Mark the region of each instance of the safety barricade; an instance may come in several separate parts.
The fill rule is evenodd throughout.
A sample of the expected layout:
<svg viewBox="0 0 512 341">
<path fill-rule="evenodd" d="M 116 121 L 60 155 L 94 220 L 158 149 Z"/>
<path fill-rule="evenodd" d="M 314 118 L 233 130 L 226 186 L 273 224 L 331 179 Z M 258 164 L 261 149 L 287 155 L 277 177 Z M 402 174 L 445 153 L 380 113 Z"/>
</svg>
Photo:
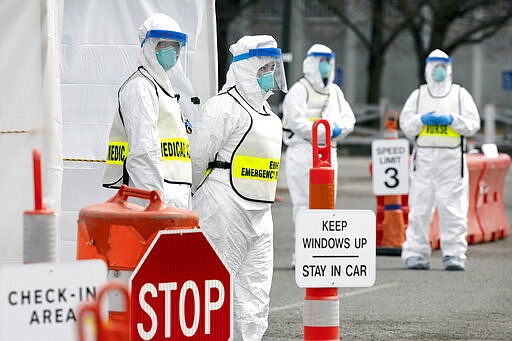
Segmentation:
<svg viewBox="0 0 512 341">
<path fill-rule="evenodd" d="M 486 167 L 486 157 L 482 154 L 466 154 L 466 159 L 469 176 L 469 202 L 467 219 L 467 240 L 468 244 L 480 243 L 484 241 L 484 232 L 477 216 L 477 202 L 478 200 L 480 183 Z"/>
<path fill-rule="evenodd" d="M 429 239 L 431 247 L 434 250 L 440 248 L 440 234 L 439 217 L 437 209 L 435 209 L 432 218 L 429 229 Z"/>
<path fill-rule="evenodd" d="M 509 154 L 499 154 L 497 158 L 487 158 L 485 168 L 479 184 L 479 191 L 476 206 L 476 215 L 483 231 L 483 242 L 491 241 L 503 238 L 508 236 L 510 228 L 506 214 L 503 197 L 505 181 L 511 161 Z"/>
<path fill-rule="evenodd" d="M 507 237 L 510 230 L 510 226 L 506 214 L 504 203 L 504 186 L 511 160 L 509 154 L 499 154 L 498 158 L 488 158 L 481 154 L 466 154 L 469 176 L 469 198 L 467 232 L 467 238 L 468 244 L 472 244 L 491 241 Z M 377 211 L 376 216 L 376 246 L 382 245 L 384 212 L 384 196 L 376 196 Z M 430 226 L 429 237 L 432 249 L 440 248 L 440 235 L 439 216 L 436 208 L 434 212 Z M 402 195 L 402 209 L 406 228 L 407 228 L 409 208 L 407 195 Z"/>
<path fill-rule="evenodd" d="M 125 341 L 129 340 L 129 329 L 125 327 L 129 322 L 129 312 L 130 308 L 129 304 L 130 300 L 127 285 L 120 281 L 110 281 L 100 289 L 96 300 L 83 303 L 80 307 L 77 322 L 79 341 L 84 341 L 89 340 L 89 334 L 96 335 L 96 341 Z M 113 322 L 111 319 L 107 320 L 103 320 L 101 306 L 105 303 L 107 294 L 112 291 L 116 291 L 120 293 L 123 298 L 123 302 L 125 306 L 126 315 L 121 317 L 119 321 Z"/>
</svg>

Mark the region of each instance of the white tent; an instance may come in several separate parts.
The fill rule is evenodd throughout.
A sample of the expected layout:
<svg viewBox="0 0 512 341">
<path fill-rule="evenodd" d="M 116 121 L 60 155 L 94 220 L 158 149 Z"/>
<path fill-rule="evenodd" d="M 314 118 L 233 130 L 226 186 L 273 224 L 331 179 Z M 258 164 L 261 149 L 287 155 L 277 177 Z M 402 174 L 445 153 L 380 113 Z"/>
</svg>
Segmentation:
<svg viewBox="0 0 512 341">
<path fill-rule="evenodd" d="M 188 35 L 189 72 L 192 88 L 178 89 L 185 95 L 194 94 L 204 101 L 215 93 L 217 88 L 217 60 L 214 0 L 30 0 L 2 0 L 0 4 L 0 23 L 4 28 L 0 47 L 3 52 L 0 58 L 4 80 L 0 86 L 0 157 L 0 263 L 22 261 L 23 211 L 33 209 L 32 148 L 40 148 L 42 153 L 44 202 L 60 216 L 60 261 L 75 259 L 78 210 L 85 206 L 101 202 L 114 195 L 115 191 L 102 189 L 101 183 L 111 120 L 116 110 L 118 86 L 135 70 L 139 45 L 137 29 L 147 16 L 158 11 L 174 18 Z"/>
</svg>

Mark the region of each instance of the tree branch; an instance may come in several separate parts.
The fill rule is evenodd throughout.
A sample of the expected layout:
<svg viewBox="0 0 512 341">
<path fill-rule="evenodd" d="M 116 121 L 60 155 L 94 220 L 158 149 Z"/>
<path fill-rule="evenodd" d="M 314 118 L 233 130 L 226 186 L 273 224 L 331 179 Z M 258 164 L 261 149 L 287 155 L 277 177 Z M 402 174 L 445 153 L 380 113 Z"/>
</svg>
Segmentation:
<svg viewBox="0 0 512 341">
<path fill-rule="evenodd" d="M 501 20 L 489 22 L 485 24 L 478 27 L 474 28 L 454 39 L 452 43 L 447 45 L 445 48 L 448 51 L 452 51 L 459 46 L 464 45 L 479 43 L 492 36 L 502 28 L 507 22 L 510 18 L 503 17 Z M 480 32 L 480 31 L 484 31 L 477 37 L 472 38 L 473 35 Z"/>
<path fill-rule="evenodd" d="M 465 44 L 477 43 L 482 41 L 491 36 L 501 29 L 508 21 L 512 19 L 512 6 L 508 11 L 508 12 L 501 16 L 492 20 L 488 20 L 470 29 L 456 37 L 452 40 L 453 42 L 446 47 L 453 49 L 455 49 L 457 46 Z M 471 37 L 479 33 L 481 33 L 481 36 Z"/>
<path fill-rule="evenodd" d="M 358 37 L 366 48 L 370 51 L 372 47 L 371 43 L 365 35 L 359 30 L 355 24 L 340 11 L 336 7 L 331 5 L 329 0 L 319 0 L 320 3 L 324 4 L 329 11 L 339 18 L 340 18 L 343 23 L 352 30 L 354 34 Z"/>
</svg>

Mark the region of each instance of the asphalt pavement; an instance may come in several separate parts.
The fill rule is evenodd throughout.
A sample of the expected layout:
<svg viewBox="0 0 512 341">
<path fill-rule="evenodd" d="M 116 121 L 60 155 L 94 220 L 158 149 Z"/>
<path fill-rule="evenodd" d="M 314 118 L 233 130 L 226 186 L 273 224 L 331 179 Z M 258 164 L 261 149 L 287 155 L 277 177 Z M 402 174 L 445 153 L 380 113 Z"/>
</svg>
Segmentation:
<svg viewBox="0 0 512 341">
<path fill-rule="evenodd" d="M 512 236 L 498 241 L 469 245 L 467 267 L 465 272 L 448 272 L 443 270 L 440 250 L 433 250 L 430 271 L 418 271 L 404 270 L 400 257 L 392 256 L 377 256 L 375 285 L 368 288 L 340 288 L 338 292 L 340 307 L 340 339 L 345 340 L 512 340 Z M 269 341 L 294 340 L 303 340 L 302 308 L 305 290 L 296 286 L 294 269 L 290 265 L 294 245 L 293 224 L 291 218 L 291 202 L 287 188 L 284 162 L 281 167 L 278 193 L 284 200 L 273 205 L 274 229 L 274 273 L 271 295 L 269 326 L 263 340 Z M 375 211 L 375 198 L 373 194 L 369 169 L 370 157 L 356 157 L 340 156 L 339 163 L 337 209 L 369 209 Z M 512 176 L 510 169 L 505 186 L 505 202 L 508 220 L 512 222 Z"/>
</svg>

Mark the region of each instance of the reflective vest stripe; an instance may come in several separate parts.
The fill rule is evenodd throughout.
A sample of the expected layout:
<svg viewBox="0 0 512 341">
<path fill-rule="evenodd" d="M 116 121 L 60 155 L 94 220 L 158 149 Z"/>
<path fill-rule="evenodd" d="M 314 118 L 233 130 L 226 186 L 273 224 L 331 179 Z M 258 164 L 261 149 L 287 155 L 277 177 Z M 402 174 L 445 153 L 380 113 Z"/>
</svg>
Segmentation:
<svg viewBox="0 0 512 341">
<path fill-rule="evenodd" d="M 420 136 L 443 136 L 460 137 L 460 134 L 458 133 L 449 126 L 429 125 L 425 125 L 419 135 Z"/>
<path fill-rule="evenodd" d="M 161 146 L 162 160 L 174 160 L 187 162 L 191 162 L 190 153 L 190 148 L 188 140 L 184 138 L 169 138 L 160 140 Z"/>
<path fill-rule="evenodd" d="M 280 160 L 276 159 L 263 158 L 239 155 L 235 155 L 233 161 L 233 177 L 238 178 L 247 178 L 266 181 L 275 182 L 277 181 Z"/>
<path fill-rule="evenodd" d="M 123 163 L 126 159 L 128 155 L 129 149 L 128 142 L 122 142 L 110 141 L 109 143 L 108 150 L 107 161 L 106 159 L 107 164 L 120 165 L 124 164 Z"/>
</svg>

